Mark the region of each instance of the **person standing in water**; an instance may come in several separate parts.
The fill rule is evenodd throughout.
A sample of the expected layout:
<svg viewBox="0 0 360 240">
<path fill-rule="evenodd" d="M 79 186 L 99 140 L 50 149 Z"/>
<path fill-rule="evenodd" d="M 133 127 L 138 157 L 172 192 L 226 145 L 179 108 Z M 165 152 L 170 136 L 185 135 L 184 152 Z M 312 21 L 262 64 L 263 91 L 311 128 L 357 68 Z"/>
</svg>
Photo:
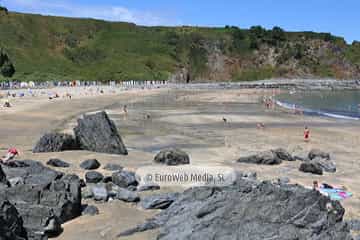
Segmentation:
<svg viewBox="0 0 360 240">
<path fill-rule="evenodd" d="M 304 134 L 304 141 L 307 142 L 310 140 L 310 131 L 308 127 L 306 126 L 305 125 Z"/>
</svg>

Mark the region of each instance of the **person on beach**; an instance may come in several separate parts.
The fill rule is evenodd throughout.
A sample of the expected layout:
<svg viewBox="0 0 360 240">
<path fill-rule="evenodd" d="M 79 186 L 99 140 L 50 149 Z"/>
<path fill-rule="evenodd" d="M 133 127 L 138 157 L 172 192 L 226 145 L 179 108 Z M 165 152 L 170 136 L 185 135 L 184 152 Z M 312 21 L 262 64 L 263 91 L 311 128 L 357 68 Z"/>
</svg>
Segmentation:
<svg viewBox="0 0 360 240">
<path fill-rule="evenodd" d="M 257 123 L 257 129 L 264 130 L 265 128 L 265 124 L 263 123 Z"/>
<path fill-rule="evenodd" d="M 11 106 L 11 105 L 8 99 L 6 99 L 4 103 L 3 107 L 10 108 Z"/>
<path fill-rule="evenodd" d="M 12 147 L 13 148 L 9 148 L 6 156 L 5 156 L 1 159 L 3 163 L 6 163 L 12 160 L 18 155 L 19 155 L 19 154 L 16 148 Z"/>
<path fill-rule="evenodd" d="M 310 131 L 308 127 L 306 126 L 305 125 L 304 134 L 304 141 L 307 142 L 310 140 Z"/>
</svg>

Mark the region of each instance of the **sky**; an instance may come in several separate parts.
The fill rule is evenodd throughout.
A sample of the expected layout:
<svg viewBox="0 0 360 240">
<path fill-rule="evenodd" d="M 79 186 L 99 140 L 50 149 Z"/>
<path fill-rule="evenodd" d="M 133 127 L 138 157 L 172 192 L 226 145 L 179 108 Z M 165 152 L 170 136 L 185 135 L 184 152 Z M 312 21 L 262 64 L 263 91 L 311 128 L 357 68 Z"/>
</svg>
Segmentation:
<svg viewBox="0 0 360 240">
<path fill-rule="evenodd" d="M 260 25 L 268 29 L 274 26 L 279 26 L 286 30 L 293 31 L 303 31 L 330 32 L 335 35 L 344 37 L 350 43 L 354 40 L 360 40 L 360 0 L 100 0 L 99 0 L 0 0 L 0 5 L 4 5 L 11 11 L 34 13 L 49 15 L 102 19 L 113 21 L 125 21 L 147 26 L 162 25 L 172 26 L 177 25 L 210 26 L 223 26 L 228 25 L 246 28 L 256 25 Z"/>
</svg>

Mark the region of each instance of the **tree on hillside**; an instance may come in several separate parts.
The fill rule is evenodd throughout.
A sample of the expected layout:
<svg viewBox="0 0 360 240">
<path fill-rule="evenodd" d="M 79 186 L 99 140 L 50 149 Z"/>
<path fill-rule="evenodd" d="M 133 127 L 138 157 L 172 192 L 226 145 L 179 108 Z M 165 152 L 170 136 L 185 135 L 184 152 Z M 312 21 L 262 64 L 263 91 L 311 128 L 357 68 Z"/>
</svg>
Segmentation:
<svg viewBox="0 0 360 240">
<path fill-rule="evenodd" d="M 12 77 L 15 72 L 15 69 L 7 54 L 5 53 L 3 49 L 0 49 L 0 73 L 5 77 Z"/>
</svg>

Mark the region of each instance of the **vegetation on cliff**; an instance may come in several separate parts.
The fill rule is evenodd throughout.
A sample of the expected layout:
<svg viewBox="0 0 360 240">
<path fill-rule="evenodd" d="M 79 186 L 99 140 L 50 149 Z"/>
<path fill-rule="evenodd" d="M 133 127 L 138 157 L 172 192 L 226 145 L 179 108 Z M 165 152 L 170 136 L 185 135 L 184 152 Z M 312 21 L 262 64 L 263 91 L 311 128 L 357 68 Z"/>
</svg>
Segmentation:
<svg viewBox="0 0 360 240">
<path fill-rule="evenodd" d="M 16 13 L 0 10 L 0 46 L 5 47 L 7 59 L 3 65 L 1 70 L 5 77 L 28 81 L 63 80 L 81 79 L 92 80 L 141 80 L 168 79 L 182 69 L 186 69 L 189 81 L 204 81 L 249 80 L 278 77 L 356 78 L 360 77 L 360 43 L 347 44 L 342 37 L 336 37 L 328 33 L 300 32 L 286 32 L 278 27 L 267 30 L 258 25 L 246 30 L 230 26 L 222 28 L 188 27 L 145 27 L 123 22 L 108 22 L 90 19 L 79 19 Z M 14 65 L 17 71 L 13 76 Z"/>
</svg>

